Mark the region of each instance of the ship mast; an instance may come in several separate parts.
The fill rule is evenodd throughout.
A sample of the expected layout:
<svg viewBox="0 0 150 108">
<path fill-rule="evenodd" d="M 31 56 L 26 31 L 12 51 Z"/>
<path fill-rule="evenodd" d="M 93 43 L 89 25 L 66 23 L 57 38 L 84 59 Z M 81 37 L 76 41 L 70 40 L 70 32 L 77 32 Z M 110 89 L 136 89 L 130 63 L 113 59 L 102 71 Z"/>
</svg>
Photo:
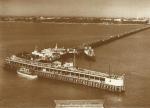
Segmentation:
<svg viewBox="0 0 150 108">
<path fill-rule="evenodd" d="M 73 62 L 73 66 L 75 67 L 76 66 L 75 55 L 75 48 L 73 54 L 74 55 Z"/>
<path fill-rule="evenodd" d="M 110 63 L 109 65 L 109 78 L 110 76 Z"/>
<path fill-rule="evenodd" d="M 56 42 L 55 49 L 59 48 L 58 47 L 57 44 Z"/>
<path fill-rule="evenodd" d="M 36 44 L 35 47 L 34 51 L 38 51 L 38 46 Z"/>
</svg>

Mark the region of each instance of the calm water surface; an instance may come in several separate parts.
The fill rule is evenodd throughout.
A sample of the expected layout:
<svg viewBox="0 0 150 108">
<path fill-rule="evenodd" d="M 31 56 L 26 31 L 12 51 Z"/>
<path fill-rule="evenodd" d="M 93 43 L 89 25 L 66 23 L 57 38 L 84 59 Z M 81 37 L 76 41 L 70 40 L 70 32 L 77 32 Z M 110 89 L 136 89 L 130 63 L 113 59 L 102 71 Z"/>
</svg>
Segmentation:
<svg viewBox="0 0 150 108">
<path fill-rule="evenodd" d="M 36 45 L 40 48 L 54 47 L 56 42 L 61 47 L 72 47 L 80 44 L 84 42 L 89 42 L 98 39 L 102 39 L 114 34 L 121 33 L 133 29 L 140 27 L 142 25 L 111 25 L 89 24 L 59 24 L 37 23 L 25 23 L 21 22 L 17 23 L 11 22 L 0 22 L 0 108 L 54 108 L 54 100 L 57 99 L 104 99 L 107 108 L 123 108 L 130 107 L 149 108 L 150 106 L 149 100 L 150 100 L 150 65 L 150 29 L 119 40 L 95 49 L 96 57 L 96 62 L 90 61 L 83 57 L 77 59 L 77 65 L 81 67 L 104 72 L 108 71 L 108 64 L 112 65 L 111 66 L 111 72 L 116 73 L 126 73 L 126 92 L 123 94 L 117 94 L 105 91 L 98 89 L 58 81 L 46 79 L 29 80 L 20 77 L 14 72 L 2 69 L 4 57 L 23 51 L 32 51 Z"/>
</svg>

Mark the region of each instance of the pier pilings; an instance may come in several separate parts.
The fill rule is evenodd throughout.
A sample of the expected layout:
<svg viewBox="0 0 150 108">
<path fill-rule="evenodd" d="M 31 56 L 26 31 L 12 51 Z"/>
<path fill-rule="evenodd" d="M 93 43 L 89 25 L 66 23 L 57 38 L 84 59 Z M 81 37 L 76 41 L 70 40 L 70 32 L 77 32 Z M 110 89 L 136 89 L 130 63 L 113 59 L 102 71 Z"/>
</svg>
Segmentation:
<svg viewBox="0 0 150 108">
<path fill-rule="evenodd" d="M 51 79 L 59 80 L 82 85 L 96 88 L 100 88 L 106 90 L 114 92 L 121 92 L 125 91 L 125 87 L 123 86 L 119 86 L 109 85 L 104 82 L 104 78 L 102 78 L 98 75 L 100 74 L 101 76 L 105 76 L 106 74 L 94 71 L 86 70 L 80 72 L 79 70 L 77 71 L 70 70 L 68 69 L 56 68 L 52 67 L 48 64 L 46 63 L 42 63 L 38 62 L 34 63 L 34 61 L 28 60 L 23 59 L 15 57 L 17 58 L 13 60 L 9 59 L 6 60 L 6 65 L 12 69 L 14 68 L 17 69 L 21 67 L 24 67 L 30 69 L 30 71 L 37 75 L 40 77 Z"/>
<path fill-rule="evenodd" d="M 126 37 L 131 35 L 142 31 L 145 30 L 149 29 L 150 27 L 149 25 L 144 26 L 146 27 L 142 27 L 137 29 L 122 33 L 115 35 L 113 35 L 102 40 L 96 40 L 88 43 L 84 43 L 87 45 L 93 47 L 91 48 L 96 48 L 102 45 L 107 44 L 113 41 Z M 81 49 L 79 50 L 83 49 L 85 48 L 80 48 Z M 83 45 L 79 46 L 81 47 Z"/>
</svg>

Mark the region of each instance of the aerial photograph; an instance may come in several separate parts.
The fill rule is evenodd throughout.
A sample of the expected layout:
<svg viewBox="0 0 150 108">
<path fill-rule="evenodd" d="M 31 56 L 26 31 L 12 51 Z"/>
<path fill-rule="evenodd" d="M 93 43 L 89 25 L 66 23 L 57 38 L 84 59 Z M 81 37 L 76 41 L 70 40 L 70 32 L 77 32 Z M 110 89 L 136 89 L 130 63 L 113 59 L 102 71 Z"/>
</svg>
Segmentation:
<svg viewBox="0 0 150 108">
<path fill-rule="evenodd" d="M 150 0 L 0 0 L 0 108 L 150 108 L 150 29 Z"/>
</svg>

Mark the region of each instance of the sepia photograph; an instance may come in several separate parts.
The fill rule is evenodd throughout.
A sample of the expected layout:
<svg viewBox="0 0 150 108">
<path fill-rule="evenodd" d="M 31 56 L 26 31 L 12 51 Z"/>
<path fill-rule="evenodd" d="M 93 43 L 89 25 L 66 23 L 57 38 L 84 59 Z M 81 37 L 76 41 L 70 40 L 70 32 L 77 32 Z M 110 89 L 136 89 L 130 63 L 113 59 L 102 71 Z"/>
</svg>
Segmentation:
<svg viewBox="0 0 150 108">
<path fill-rule="evenodd" d="M 0 0 L 0 108 L 150 108 L 150 45 L 150 0 Z"/>
</svg>

